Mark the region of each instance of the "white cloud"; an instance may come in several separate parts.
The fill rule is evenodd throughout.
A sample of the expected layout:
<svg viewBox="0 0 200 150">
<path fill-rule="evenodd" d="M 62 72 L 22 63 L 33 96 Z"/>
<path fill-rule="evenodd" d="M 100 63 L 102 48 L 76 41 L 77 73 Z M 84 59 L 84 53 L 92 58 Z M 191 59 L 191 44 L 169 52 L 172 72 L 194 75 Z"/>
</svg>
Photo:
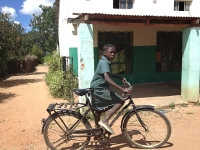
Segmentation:
<svg viewBox="0 0 200 150">
<path fill-rule="evenodd" d="M 19 24 L 21 23 L 18 21 L 14 21 L 14 23 Z"/>
<path fill-rule="evenodd" d="M 1 12 L 10 14 L 11 17 L 14 21 L 17 16 L 16 11 L 14 8 L 5 6 L 3 7 L 1 7 Z"/>
<path fill-rule="evenodd" d="M 42 11 L 39 7 L 39 5 L 50 6 L 52 6 L 55 1 L 56 0 L 26 0 L 22 3 L 24 4 L 20 6 L 23 8 L 20 10 L 20 13 L 27 15 L 32 15 L 30 16 L 34 15 L 32 14 L 39 15 L 43 12 Z"/>
</svg>

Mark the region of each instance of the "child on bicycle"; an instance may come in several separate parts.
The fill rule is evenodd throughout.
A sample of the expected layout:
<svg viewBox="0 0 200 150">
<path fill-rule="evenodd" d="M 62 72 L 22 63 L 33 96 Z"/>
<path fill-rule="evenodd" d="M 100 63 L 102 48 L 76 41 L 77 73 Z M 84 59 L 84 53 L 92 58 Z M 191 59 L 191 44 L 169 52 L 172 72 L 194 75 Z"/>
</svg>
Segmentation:
<svg viewBox="0 0 200 150">
<path fill-rule="evenodd" d="M 122 92 L 127 93 L 130 91 L 126 88 L 123 88 L 114 82 L 111 78 L 112 77 L 120 79 L 124 82 L 127 80 L 111 73 L 111 63 L 110 61 L 114 59 L 116 51 L 116 49 L 114 45 L 110 44 L 106 44 L 103 48 L 103 55 L 99 61 L 99 62 L 90 85 L 90 87 L 94 89 L 94 91 L 92 95 L 92 103 L 91 101 L 92 107 L 96 108 L 95 114 L 99 125 L 103 127 L 108 131 L 113 134 L 114 133 L 112 129 L 109 124 L 109 120 L 121 107 L 124 103 L 124 99 L 120 96 L 112 91 L 109 90 L 109 85 L 111 85 L 121 90 Z M 103 110 L 108 109 L 106 108 L 111 108 L 111 109 L 108 113 L 103 120 L 100 120 L 100 117 Z"/>
</svg>

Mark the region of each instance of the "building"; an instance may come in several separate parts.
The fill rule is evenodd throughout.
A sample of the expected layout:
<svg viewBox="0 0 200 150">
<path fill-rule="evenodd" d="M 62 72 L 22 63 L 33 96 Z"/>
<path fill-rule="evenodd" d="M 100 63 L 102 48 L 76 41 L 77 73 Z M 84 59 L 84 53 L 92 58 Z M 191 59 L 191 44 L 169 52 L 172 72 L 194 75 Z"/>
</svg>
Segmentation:
<svg viewBox="0 0 200 150">
<path fill-rule="evenodd" d="M 199 0 L 57 0 L 58 15 L 59 39 L 60 52 L 61 56 L 68 56 L 73 57 L 74 67 L 74 71 L 78 74 L 79 82 L 79 88 L 85 88 L 89 87 L 95 68 L 101 55 L 101 50 L 104 44 L 109 43 L 114 44 L 117 48 L 116 58 L 112 63 L 112 72 L 124 77 L 133 84 L 138 83 L 166 82 L 171 81 L 181 81 L 181 91 L 182 99 L 186 101 L 198 101 L 199 97 L 199 81 L 200 71 L 199 67 L 200 59 L 200 28 L 199 19 L 200 17 Z"/>
</svg>

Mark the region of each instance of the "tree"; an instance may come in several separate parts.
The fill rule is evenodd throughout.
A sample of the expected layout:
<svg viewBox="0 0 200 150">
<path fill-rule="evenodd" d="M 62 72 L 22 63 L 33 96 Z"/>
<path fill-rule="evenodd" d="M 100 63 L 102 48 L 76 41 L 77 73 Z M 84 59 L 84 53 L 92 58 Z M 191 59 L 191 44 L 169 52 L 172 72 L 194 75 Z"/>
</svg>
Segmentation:
<svg viewBox="0 0 200 150">
<path fill-rule="evenodd" d="M 39 6 L 42 10 L 42 14 L 38 16 L 33 15 L 33 20 L 32 18 L 31 23 L 32 29 L 40 35 L 40 41 L 37 42 L 40 43 L 36 45 L 40 46 L 45 53 L 54 51 L 56 48 L 57 36 L 58 30 L 56 26 L 55 27 L 56 15 L 56 11 L 55 2 L 53 6 L 53 7 L 49 6 L 45 6 L 41 5 Z"/>
<path fill-rule="evenodd" d="M 42 35 L 41 32 L 33 30 L 33 31 L 28 32 L 23 34 L 23 41 L 22 46 L 23 52 L 22 50 L 23 55 L 26 55 L 30 53 L 32 49 L 33 45 L 35 45 L 35 44 L 40 47 L 42 47 L 43 43 L 41 39 Z"/>
<path fill-rule="evenodd" d="M 36 44 L 34 44 L 31 51 L 31 54 L 37 56 L 40 61 L 41 61 L 41 59 L 44 55 L 44 54 L 41 48 Z"/>
<path fill-rule="evenodd" d="M 19 56 L 22 49 L 21 48 L 22 39 L 22 35 L 24 32 L 24 28 L 22 28 L 21 24 L 17 24 L 12 21 L 10 15 L 11 14 L 5 14 L 0 12 L 0 76 L 2 76 L 6 71 L 6 64 L 8 57 Z"/>
</svg>

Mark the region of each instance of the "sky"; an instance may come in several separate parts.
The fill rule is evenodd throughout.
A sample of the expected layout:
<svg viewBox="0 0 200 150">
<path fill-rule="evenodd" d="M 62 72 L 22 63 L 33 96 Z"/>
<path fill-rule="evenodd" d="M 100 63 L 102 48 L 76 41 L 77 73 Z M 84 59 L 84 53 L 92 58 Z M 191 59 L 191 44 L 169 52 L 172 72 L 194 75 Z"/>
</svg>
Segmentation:
<svg viewBox="0 0 200 150">
<path fill-rule="evenodd" d="M 31 28 L 29 25 L 32 18 L 32 14 L 39 15 L 42 13 L 41 8 L 40 10 L 39 5 L 52 6 L 55 1 L 56 0 L 0 0 L 0 12 L 6 13 L 10 13 L 12 18 L 15 23 L 21 23 L 22 26 L 27 32 L 31 30 Z"/>
</svg>

